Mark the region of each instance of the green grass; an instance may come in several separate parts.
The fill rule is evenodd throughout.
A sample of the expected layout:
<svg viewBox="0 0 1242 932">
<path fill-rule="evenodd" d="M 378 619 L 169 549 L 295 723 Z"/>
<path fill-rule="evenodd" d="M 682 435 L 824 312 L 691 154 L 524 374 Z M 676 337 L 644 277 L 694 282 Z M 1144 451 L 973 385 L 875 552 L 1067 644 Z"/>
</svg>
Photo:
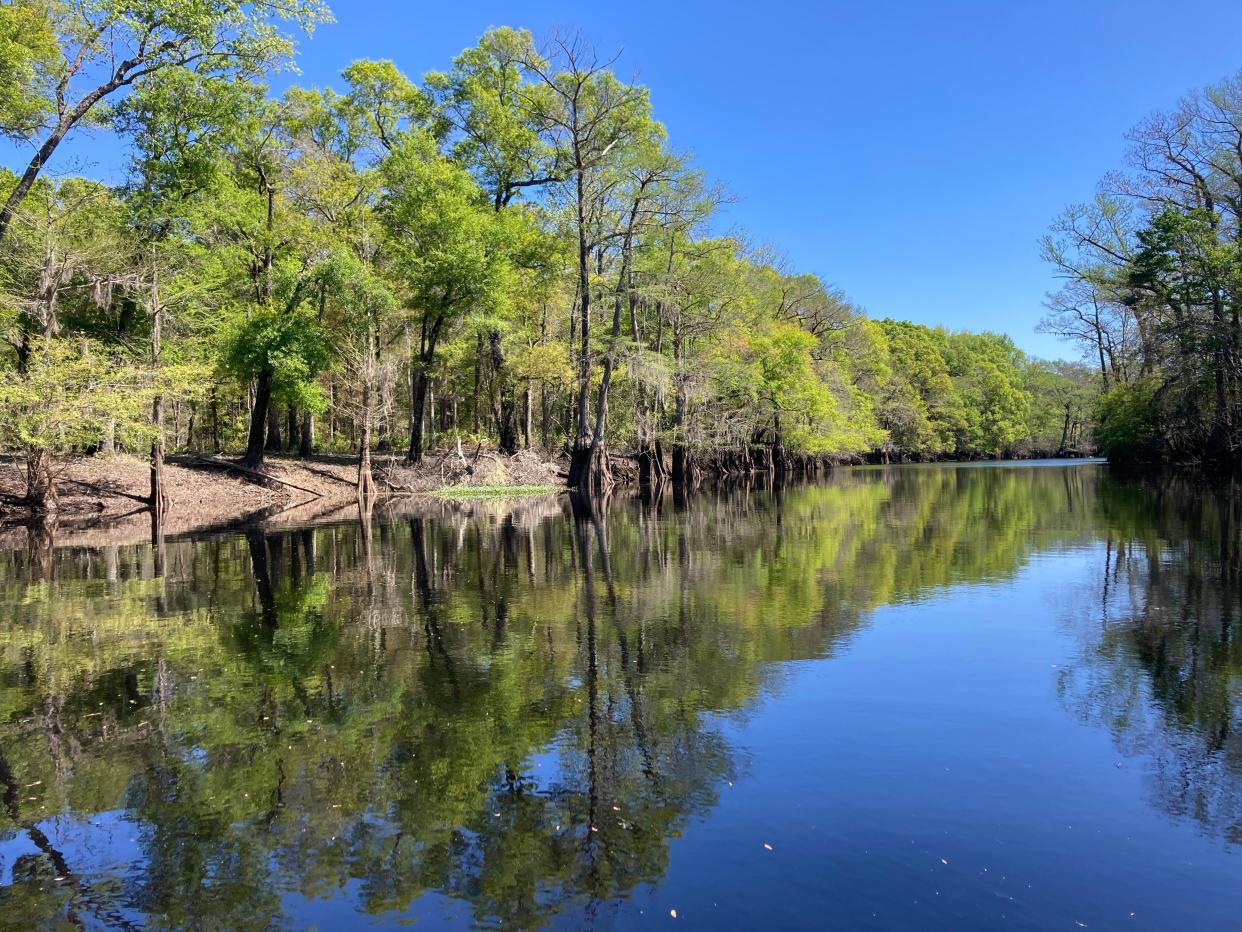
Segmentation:
<svg viewBox="0 0 1242 932">
<path fill-rule="evenodd" d="M 552 494 L 565 491 L 564 487 L 547 485 L 516 486 L 492 485 L 469 486 L 465 485 L 454 485 L 430 492 L 434 496 L 453 499 L 478 499 L 519 497 Z"/>
</svg>

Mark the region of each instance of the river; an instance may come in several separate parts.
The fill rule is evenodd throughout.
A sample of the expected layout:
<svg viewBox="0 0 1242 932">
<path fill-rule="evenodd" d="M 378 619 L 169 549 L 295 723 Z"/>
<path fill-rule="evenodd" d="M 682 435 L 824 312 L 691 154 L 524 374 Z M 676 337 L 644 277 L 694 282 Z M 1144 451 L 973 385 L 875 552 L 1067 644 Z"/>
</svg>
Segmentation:
<svg viewBox="0 0 1242 932">
<path fill-rule="evenodd" d="M 618 496 L 590 510 L 564 496 L 504 503 L 379 505 L 371 517 L 303 526 L 279 523 L 167 540 L 161 561 L 148 544 L 0 551 L 0 928 L 351 928 L 416 927 L 983 929 L 1237 929 L 1242 915 L 1242 506 L 1235 492 L 1189 476 L 1127 481 L 1097 463 L 1046 463 L 841 469 L 812 484 Z"/>
</svg>

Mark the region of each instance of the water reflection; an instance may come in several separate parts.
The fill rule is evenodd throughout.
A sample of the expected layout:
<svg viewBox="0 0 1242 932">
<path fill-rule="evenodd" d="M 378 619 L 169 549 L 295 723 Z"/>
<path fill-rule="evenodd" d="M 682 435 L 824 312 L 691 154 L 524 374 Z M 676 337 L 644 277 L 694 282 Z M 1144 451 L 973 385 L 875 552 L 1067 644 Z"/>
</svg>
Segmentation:
<svg viewBox="0 0 1242 932">
<path fill-rule="evenodd" d="M 588 919 L 606 904 L 666 875 L 672 841 L 750 765 L 722 724 L 778 689 L 786 662 L 830 657 L 868 624 L 875 608 L 1011 578 L 1037 554 L 1072 550 L 1103 561 L 1089 608 L 1073 619 L 1083 644 L 1079 662 L 1057 674 L 1065 706 L 1112 729 L 1119 744 L 1153 763 L 1156 803 L 1236 843 L 1242 839 L 1238 504 L 1230 492 L 1205 493 L 1186 483 L 1127 484 L 1087 467 L 1063 469 L 884 469 L 845 471 L 811 487 L 637 497 L 586 510 L 563 498 L 509 506 L 378 506 L 373 517 L 316 527 L 270 528 L 151 546 L 53 549 L 44 539 L 0 556 L 0 912 L 32 925 L 258 928 L 303 923 L 325 902 L 383 917 L 419 916 L 447 897 L 477 923 L 536 928 L 559 915 Z"/>
<path fill-rule="evenodd" d="M 1242 551 L 1239 546 L 1240 499 L 1234 486 L 1206 487 L 1185 477 L 1166 477 L 1154 482 L 1109 482 L 1100 486 L 1101 546 L 1094 577 L 1077 619 L 1084 642 L 1079 661 L 1062 672 L 1058 687 L 1079 715 L 1109 727 L 1120 751 L 1145 763 L 1153 803 L 1172 815 L 1198 821 L 1203 829 L 1234 844 L 1242 843 L 1242 607 Z"/>
</svg>

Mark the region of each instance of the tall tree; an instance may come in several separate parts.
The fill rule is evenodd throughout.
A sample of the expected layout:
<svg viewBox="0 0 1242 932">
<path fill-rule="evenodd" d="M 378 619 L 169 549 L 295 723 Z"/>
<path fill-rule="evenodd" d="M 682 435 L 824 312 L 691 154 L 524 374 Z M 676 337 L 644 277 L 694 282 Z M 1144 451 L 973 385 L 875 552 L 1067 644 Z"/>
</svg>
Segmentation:
<svg viewBox="0 0 1242 932">
<path fill-rule="evenodd" d="M 618 235 L 615 190 L 618 177 L 614 170 L 626 147 L 657 130 L 651 118 L 649 98 L 645 88 L 620 82 L 582 36 L 554 36 L 548 55 L 528 59 L 527 66 L 539 83 L 527 96 L 525 105 L 547 128 L 568 177 L 562 192 L 576 240 L 577 289 L 579 358 L 575 429 L 568 484 L 584 492 L 606 489 L 611 483 L 602 437 L 597 440 L 590 418 L 591 380 L 596 358 L 591 340 L 592 304 L 599 286 L 592 269 L 600 264 L 602 249 L 612 245 Z M 598 411 L 606 410 L 606 392 Z"/>
<path fill-rule="evenodd" d="M 438 347 L 452 324 L 472 308 L 496 306 L 507 295 L 511 268 L 506 256 L 502 225 L 478 186 L 465 170 L 440 154 L 426 133 L 412 132 L 396 143 L 380 168 L 386 186 L 379 210 L 389 233 L 389 249 L 405 301 L 412 312 L 417 342 L 410 359 L 410 436 L 407 461 L 420 463 L 424 448 L 424 419 L 428 390 Z"/>
<path fill-rule="evenodd" d="M 539 61 L 530 33 L 501 27 L 484 34 L 478 45 L 459 54 L 448 73 L 429 72 L 425 80 L 447 132 L 451 156 L 469 169 L 483 190 L 488 193 L 497 214 L 510 209 L 518 196 L 539 197 L 547 186 L 564 179 L 565 170 L 558 160 L 564 153 L 549 144 L 538 107 L 532 107 L 532 89 L 527 86 L 528 63 Z M 517 452 L 518 438 L 514 376 L 506 362 L 503 343 L 508 327 L 494 319 L 485 327 L 491 377 L 498 396 L 494 416 L 500 452 L 511 454 Z"/>
</svg>

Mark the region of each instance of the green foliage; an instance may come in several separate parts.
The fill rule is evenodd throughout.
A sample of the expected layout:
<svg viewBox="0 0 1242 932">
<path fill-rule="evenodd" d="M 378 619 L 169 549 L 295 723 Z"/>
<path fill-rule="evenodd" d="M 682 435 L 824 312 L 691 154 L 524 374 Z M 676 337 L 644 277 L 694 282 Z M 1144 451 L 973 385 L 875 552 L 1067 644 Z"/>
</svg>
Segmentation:
<svg viewBox="0 0 1242 932">
<path fill-rule="evenodd" d="M 719 389 L 724 397 L 742 406 L 741 416 L 753 411 L 757 414 L 751 431 L 771 432 L 775 438 L 797 452 L 836 452 L 833 445 L 839 422 L 834 400 L 815 373 L 812 351 L 816 345 L 815 338 L 797 325 L 775 320 L 763 331 L 733 331 L 725 337 L 714 351 Z"/>
<path fill-rule="evenodd" d="M 569 363 L 570 354 L 567 346 L 559 341 L 551 341 L 530 346 L 522 346 L 516 349 L 510 358 L 510 364 L 516 376 L 523 379 L 542 382 L 561 387 L 567 387 L 572 383 L 573 371 Z"/>
<path fill-rule="evenodd" d="M 107 364 L 108 355 L 104 347 L 81 340 L 70 341 L 54 338 L 37 339 L 29 354 L 24 371 L 0 370 L 0 447 L 28 454 L 39 450 L 60 454 L 95 443 L 109 424 L 119 427 L 138 443 L 149 434 L 145 418 L 151 390 L 137 368 Z"/>
<path fill-rule="evenodd" d="M 946 337 L 944 345 L 945 358 L 966 413 L 965 425 L 958 430 L 957 449 L 997 455 L 1011 451 L 1017 442 L 1027 436 L 1027 419 L 1032 399 L 1024 387 L 1022 369 L 1025 359 L 1009 338 L 993 334 L 953 334 Z"/>
<path fill-rule="evenodd" d="M 436 152 L 431 139 L 418 133 L 402 139 L 380 168 L 386 186 L 380 210 L 389 234 L 394 266 L 403 284 L 411 307 L 426 319 L 440 320 L 475 307 L 495 309 L 507 299 L 506 287 L 513 272 L 505 257 L 504 226 L 484 202 L 479 188 L 464 169 Z"/>
<path fill-rule="evenodd" d="M 1158 390 L 1158 381 L 1148 378 L 1118 386 L 1101 396 L 1096 415 L 1096 435 L 1099 446 L 1104 455 L 1122 462 L 1136 462 L 1147 463 L 1159 461 L 1163 454 L 1162 441 L 1157 420 L 1156 394 Z"/>
<path fill-rule="evenodd" d="M 272 372 L 272 393 L 283 401 L 321 411 L 325 401 L 322 390 L 314 378 L 329 363 L 329 350 L 312 316 L 301 310 L 291 313 L 267 307 L 236 324 L 226 338 L 222 361 L 227 372 L 242 380 L 252 379 L 265 370 Z"/>
<path fill-rule="evenodd" d="M 910 323 L 886 320 L 879 322 L 888 341 L 889 377 L 881 409 L 881 424 L 888 428 L 895 448 L 918 454 L 937 455 L 955 452 L 958 439 L 967 429 L 967 414 L 944 357 L 944 333 Z"/>
<path fill-rule="evenodd" d="M 488 31 L 476 47 L 464 51 L 455 59 L 450 73 L 430 72 L 424 77 L 429 91 L 433 96 L 444 128 L 451 134 L 451 156 L 472 169 L 482 189 L 492 193 L 497 208 L 507 205 L 512 197 L 523 190 L 543 184 L 564 173 L 564 167 L 556 164 L 553 149 L 539 131 L 539 124 L 529 119 L 527 104 L 532 89 L 523 86 L 524 64 L 536 58 L 533 39 L 528 31 L 503 28 Z"/>
<path fill-rule="evenodd" d="M 49 4 L 40 0 L 13 0 L 0 7 L 0 133 L 12 139 L 26 140 L 43 124 L 51 113 L 59 48 L 56 31 Z"/>
<path fill-rule="evenodd" d="M 486 499 L 502 499 L 555 494 L 564 491 L 561 486 L 476 485 L 453 485 L 431 492 L 433 496 L 455 500 Z"/>
</svg>

